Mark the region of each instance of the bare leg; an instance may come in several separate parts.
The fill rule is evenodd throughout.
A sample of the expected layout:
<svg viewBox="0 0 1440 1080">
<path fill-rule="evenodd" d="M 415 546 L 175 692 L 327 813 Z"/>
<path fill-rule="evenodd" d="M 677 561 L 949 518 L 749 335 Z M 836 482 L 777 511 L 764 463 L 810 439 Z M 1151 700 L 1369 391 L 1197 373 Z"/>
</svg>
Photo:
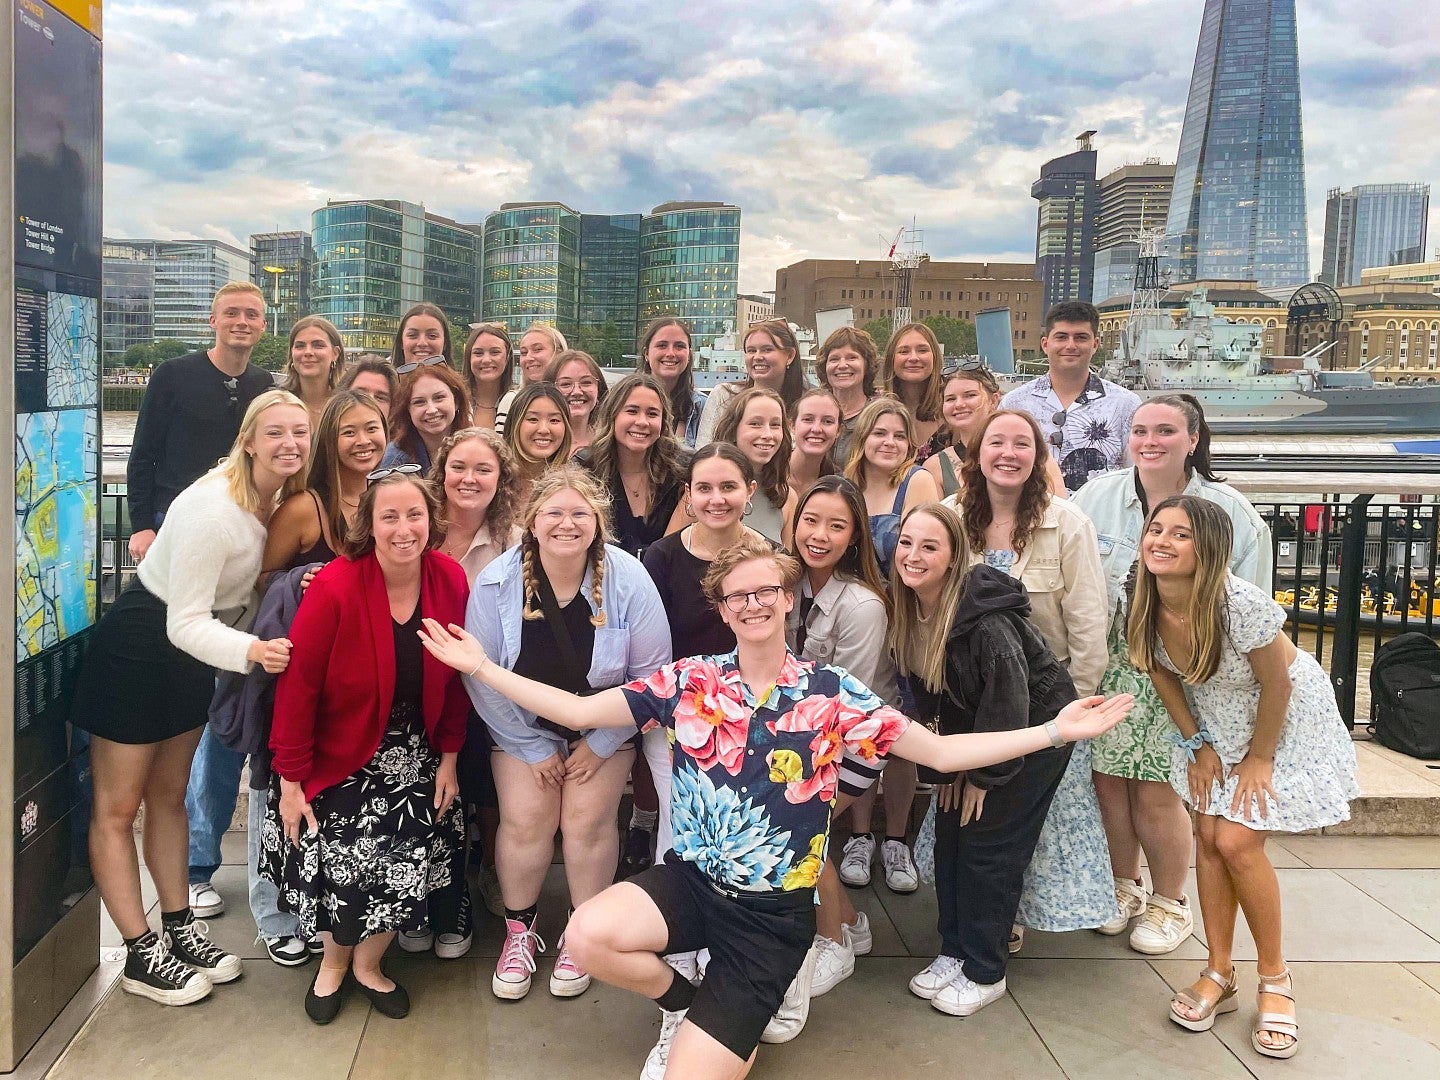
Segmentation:
<svg viewBox="0 0 1440 1080">
<path fill-rule="evenodd" d="M 93 874 L 105 905 L 122 936 L 131 939 L 143 936 L 148 930 L 141 890 L 139 867 L 133 836 L 133 827 L 151 766 L 160 749 L 159 744 L 135 745 L 118 743 L 92 735 L 90 750 L 94 792 L 88 841 Z"/>
<path fill-rule="evenodd" d="M 395 988 L 394 982 L 383 974 L 380 967 L 381 960 L 396 934 L 393 930 L 366 938 L 354 947 L 351 962 L 357 981 L 370 988 L 386 994 Z"/>
<path fill-rule="evenodd" d="M 872 831 L 872 815 L 877 793 L 875 785 L 871 785 L 864 793 L 855 799 L 850 808 L 852 833 L 867 833 Z"/>
<path fill-rule="evenodd" d="M 492 754 L 492 768 L 499 798 L 501 819 L 496 841 L 496 867 L 505 904 L 510 910 L 522 910 L 536 904 L 554 852 L 554 837 L 560 821 L 561 795 L 558 788 L 541 789 L 534 780 L 529 765 L 498 750 Z"/>
<path fill-rule="evenodd" d="M 1229 872 L 1234 890 L 1256 944 L 1258 974 L 1270 977 L 1280 976 L 1288 969 L 1283 956 L 1281 902 L 1278 879 L 1265 851 L 1268 834 L 1227 820 L 1216 820 L 1215 845 Z M 1260 996 L 1259 1011 L 1294 1015 L 1293 1001 L 1278 995 L 1265 994 Z M 1294 1038 L 1284 1033 L 1261 1031 L 1258 1039 L 1274 1049 L 1289 1047 Z"/>
<path fill-rule="evenodd" d="M 660 956 L 670 939 L 669 929 L 662 914 L 649 895 L 633 883 L 622 882 L 611 886 L 578 908 L 571 917 L 566 933 L 568 946 L 581 968 L 602 981 L 653 999 L 660 997 L 671 987 L 675 972 Z"/>
<path fill-rule="evenodd" d="M 1230 874 L 1216 845 L 1216 827 L 1219 819 L 1211 815 L 1197 814 L 1195 821 L 1196 863 L 1198 898 L 1203 919 L 1208 950 L 1208 965 L 1227 980 L 1233 970 L 1232 957 L 1237 901 Z M 1191 988 L 1192 993 L 1206 1001 L 1218 1000 L 1220 989 L 1213 981 L 1201 977 Z M 1199 1011 L 1177 1004 L 1173 1008 L 1188 1019 L 1199 1019 Z"/>
<path fill-rule="evenodd" d="M 833 861 L 827 854 L 817 886 L 819 905 L 817 912 L 817 933 L 833 941 L 841 942 L 842 925 L 852 925 L 858 920 L 858 914 L 839 878 Z M 831 819 L 837 817 L 856 801 L 854 796 L 839 792 Z"/>
<path fill-rule="evenodd" d="M 883 792 L 887 838 L 903 839 L 908 834 L 910 817 L 913 809 L 917 783 L 917 771 L 914 763 L 903 759 L 891 758 L 884 771 Z"/>
<path fill-rule="evenodd" d="M 628 748 L 617 752 L 600 766 L 589 780 L 583 784 L 568 781 L 563 785 L 560 808 L 563 854 L 572 907 L 577 907 L 598 894 L 613 882 L 618 858 L 619 837 L 616 826 L 617 811 L 624 785 L 636 755 Z"/>
<path fill-rule="evenodd" d="M 500 813 L 498 807 L 481 807 L 476 808 L 476 820 L 478 825 L 482 850 L 482 865 L 494 867 L 496 855 L 497 838 L 500 822 Z"/>
<path fill-rule="evenodd" d="M 355 947 L 336 944 L 328 931 L 321 934 L 324 945 L 324 951 L 314 985 L 315 994 L 320 997 L 329 996 L 337 991 L 351 965 Z"/>
<path fill-rule="evenodd" d="M 1092 770 L 1092 777 L 1108 846 L 1113 876 L 1139 881 L 1141 876 L 1141 846 L 1132 818 L 1131 787 L 1138 782 Z"/>
<path fill-rule="evenodd" d="M 1130 817 L 1149 866 L 1153 892 L 1167 899 L 1178 902 L 1183 895 L 1190 858 L 1193 832 L 1189 813 L 1179 796 L 1168 783 L 1145 781 L 1127 781 L 1130 789 Z"/>
<path fill-rule="evenodd" d="M 742 1080 L 749 1072 L 757 1053 L 753 1051 L 748 1059 L 742 1061 L 735 1054 L 697 1026 L 687 1021 L 681 1025 L 670 1053 L 666 1076 L 682 1077 L 688 1080 Z"/>
<path fill-rule="evenodd" d="M 144 795 L 145 815 L 143 830 L 143 845 L 146 864 L 155 883 L 162 912 L 180 911 L 188 906 L 188 866 L 189 830 L 185 799 L 191 765 L 203 727 L 160 742 L 145 781 Z"/>
</svg>

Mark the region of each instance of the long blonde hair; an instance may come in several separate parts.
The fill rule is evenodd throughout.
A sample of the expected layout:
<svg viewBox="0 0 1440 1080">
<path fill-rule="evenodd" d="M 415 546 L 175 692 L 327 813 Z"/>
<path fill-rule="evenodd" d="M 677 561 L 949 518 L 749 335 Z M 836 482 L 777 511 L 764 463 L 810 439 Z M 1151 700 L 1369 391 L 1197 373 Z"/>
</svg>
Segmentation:
<svg viewBox="0 0 1440 1080">
<path fill-rule="evenodd" d="M 524 534 L 522 541 L 522 617 L 526 620 L 544 619 L 544 612 L 539 606 L 538 581 L 536 570 L 538 547 L 534 532 L 535 519 L 540 508 L 550 498 L 562 490 L 573 490 L 587 503 L 596 516 L 596 532 L 588 552 L 592 574 L 591 601 L 595 611 L 590 620 L 594 627 L 603 627 L 607 621 L 603 606 L 603 584 L 607 542 L 611 542 L 610 511 L 611 501 L 607 489 L 589 472 L 578 465 L 564 464 L 549 470 L 535 481 L 523 518 Z"/>
<path fill-rule="evenodd" d="M 888 414 L 900 417 L 909 449 L 907 455 L 888 478 L 889 487 L 898 488 L 913 465 L 918 451 L 916 425 L 910 411 L 899 398 L 884 394 L 869 401 L 856 418 L 847 459 L 844 465 L 844 475 L 854 483 L 862 493 L 866 490 L 865 448 L 869 437 L 877 423 Z"/>
<path fill-rule="evenodd" d="M 949 633 L 969 575 L 965 569 L 966 546 L 964 529 L 958 513 L 942 503 L 927 503 L 914 508 L 904 516 L 901 528 L 916 514 L 926 514 L 941 524 L 947 535 L 951 549 L 945 582 L 935 609 L 922 623 L 916 594 L 901 582 L 896 557 L 891 572 L 891 618 L 888 637 L 892 653 L 902 674 L 920 678 L 932 692 L 944 690 L 945 670 Z"/>
<path fill-rule="evenodd" d="M 253 462 L 245 446 L 255 438 L 261 414 L 275 405 L 292 405 L 302 409 L 308 421 L 309 414 L 303 402 L 296 395 L 279 388 L 264 392 L 255 398 L 246 409 L 238 434 L 227 456 L 220 461 L 210 475 L 220 475 L 225 478 L 229 497 L 237 506 L 251 514 L 262 510 L 263 504 L 253 476 Z M 285 479 L 272 504 L 277 505 L 292 495 L 306 489 L 311 455 L 307 453 L 305 466 L 295 474 Z"/>
<path fill-rule="evenodd" d="M 1188 614 L 1192 640 L 1191 658 L 1180 676 L 1191 685 L 1206 682 L 1218 668 L 1228 628 L 1225 605 L 1226 583 L 1233 546 L 1233 526 L 1226 512 L 1214 503 L 1194 495 L 1177 495 L 1163 500 L 1149 513 L 1142 536 L 1142 543 L 1162 509 L 1179 508 L 1188 517 L 1196 562 Z M 1158 633 L 1156 623 L 1161 605 L 1153 573 L 1144 565 L 1143 554 L 1137 562 L 1134 596 L 1128 616 L 1127 635 L 1129 660 L 1138 670 L 1149 673 L 1158 667 L 1155 648 Z"/>
</svg>

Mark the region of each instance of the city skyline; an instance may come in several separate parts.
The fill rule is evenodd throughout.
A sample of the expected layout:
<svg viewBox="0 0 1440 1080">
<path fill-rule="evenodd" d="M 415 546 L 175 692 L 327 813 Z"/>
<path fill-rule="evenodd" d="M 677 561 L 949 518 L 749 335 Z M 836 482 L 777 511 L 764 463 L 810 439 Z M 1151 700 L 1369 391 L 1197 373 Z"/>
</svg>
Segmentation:
<svg viewBox="0 0 1440 1080">
<path fill-rule="evenodd" d="M 800 4 L 778 13 L 714 4 L 701 16 L 659 5 L 540 4 L 481 17 L 456 3 L 355 3 L 225 6 L 115 0 L 106 10 L 106 234 L 213 238 L 243 245 L 250 232 L 306 228 L 310 212 L 331 198 L 403 198 L 456 221 L 477 221 L 504 202 L 552 199 L 615 214 L 673 199 L 724 200 L 744 208 L 739 288 L 746 293 L 772 288 L 774 270 L 804 258 L 874 258 L 900 224 L 917 219 L 934 258 L 1028 261 L 1034 258 L 1034 205 L 1028 190 L 1041 163 L 1068 150 L 1075 132 L 1095 127 L 1100 172 L 1150 157 L 1174 160 L 1203 4 L 1112 0 L 1086 6 L 1083 16 L 1057 3 L 852 4 L 841 19 L 830 7 Z M 1426 17 L 1418 2 L 1386 6 L 1383 20 L 1332 2 L 1300 4 L 1299 25 L 1311 263 L 1319 267 L 1324 196 L 1329 187 L 1440 178 L 1440 111 L 1424 73 L 1440 62 L 1440 43 L 1412 32 Z"/>
</svg>

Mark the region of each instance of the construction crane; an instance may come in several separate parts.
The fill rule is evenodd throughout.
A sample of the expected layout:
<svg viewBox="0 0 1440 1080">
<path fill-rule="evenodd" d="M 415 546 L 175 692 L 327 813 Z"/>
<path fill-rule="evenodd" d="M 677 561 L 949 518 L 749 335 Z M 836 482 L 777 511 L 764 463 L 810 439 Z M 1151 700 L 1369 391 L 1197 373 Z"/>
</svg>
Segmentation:
<svg viewBox="0 0 1440 1080">
<path fill-rule="evenodd" d="M 892 324 L 896 329 L 912 321 L 911 289 L 916 270 L 931 259 L 923 250 L 923 233 L 915 227 L 915 222 L 913 218 L 911 226 L 900 228 L 891 243 L 887 255 L 892 272 L 896 274 L 895 304 L 893 309 Z"/>
</svg>

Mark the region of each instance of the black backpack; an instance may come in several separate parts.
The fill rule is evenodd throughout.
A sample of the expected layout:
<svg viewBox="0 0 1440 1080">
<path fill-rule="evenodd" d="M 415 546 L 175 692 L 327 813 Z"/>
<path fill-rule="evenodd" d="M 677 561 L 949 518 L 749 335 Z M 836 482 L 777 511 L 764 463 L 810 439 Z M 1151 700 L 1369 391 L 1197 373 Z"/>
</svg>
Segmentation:
<svg viewBox="0 0 1440 1080">
<path fill-rule="evenodd" d="M 1409 632 L 1398 636 L 1377 650 L 1371 667 L 1370 678 L 1374 720 L 1369 726 L 1370 734 L 1383 746 L 1420 759 L 1440 760 L 1440 644 L 1423 633 Z"/>
</svg>

